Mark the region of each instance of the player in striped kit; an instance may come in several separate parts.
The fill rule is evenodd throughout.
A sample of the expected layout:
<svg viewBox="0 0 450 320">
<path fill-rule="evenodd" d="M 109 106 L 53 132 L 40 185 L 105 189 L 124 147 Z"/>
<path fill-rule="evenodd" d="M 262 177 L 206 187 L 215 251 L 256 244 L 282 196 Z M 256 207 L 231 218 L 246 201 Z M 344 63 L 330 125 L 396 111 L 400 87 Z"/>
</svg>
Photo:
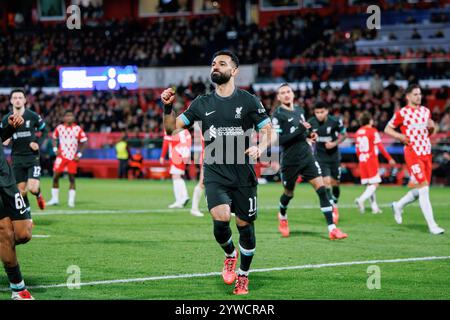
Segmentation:
<svg viewBox="0 0 450 320">
<path fill-rule="evenodd" d="M 445 230 L 437 225 L 434 219 L 432 206 L 429 197 L 429 185 L 431 181 L 432 167 L 432 161 L 431 144 L 429 135 L 433 133 L 436 127 L 431 117 L 431 113 L 429 109 L 421 105 L 421 101 L 422 97 L 419 85 L 412 85 L 407 88 L 406 93 L 407 105 L 396 112 L 386 127 L 384 132 L 405 144 L 404 151 L 405 160 L 412 182 L 416 185 L 406 195 L 397 202 L 393 202 L 392 206 L 394 213 L 394 217 L 398 225 L 402 223 L 403 208 L 408 204 L 418 199 L 423 214 L 428 225 L 429 231 L 433 234 L 442 234 Z M 400 128 L 401 133 L 396 132 L 395 128 Z"/>
<path fill-rule="evenodd" d="M 369 199 L 370 201 L 373 214 L 377 214 L 382 212 L 377 203 L 375 193 L 377 188 L 381 182 L 381 178 L 378 172 L 379 166 L 378 154 L 380 151 L 388 161 L 390 165 L 396 165 L 395 161 L 385 149 L 382 143 L 378 130 L 373 127 L 373 122 L 372 115 L 367 111 L 362 113 L 360 120 L 361 127 L 357 130 L 355 139 L 356 143 L 356 153 L 358 158 L 361 180 L 361 184 L 367 185 L 366 189 L 361 196 L 356 199 L 355 201 L 361 213 L 365 212 L 364 202 Z"/>
<path fill-rule="evenodd" d="M 75 176 L 77 172 L 77 165 L 79 160 L 82 156 L 82 152 L 88 139 L 85 133 L 81 127 L 74 123 L 75 118 L 72 110 L 66 110 L 63 119 L 64 123 L 57 126 L 57 127 L 53 133 L 53 148 L 57 156 L 53 168 L 54 173 L 53 180 L 53 187 L 51 191 L 52 199 L 46 204 L 50 206 L 59 204 L 59 179 L 67 169 L 70 184 L 68 198 L 68 207 L 75 207 L 75 198 L 76 194 L 75 187 Z"/>
<path fill-rule="evenodd" d="M 160 163 L 163 163 L 166 156 L 169 150 L 170 162 L 170 173 L 172 177 L 175 202 L 168 207 L 172 209 L 184 208 L 189 201 L 188 192 L 183 178 L 186 168 L 186 163 L 190 158 L 192 139 L 189 131 L 185 129 L 174 135 L 165 135 L 160 159 Z"/>
</svg>

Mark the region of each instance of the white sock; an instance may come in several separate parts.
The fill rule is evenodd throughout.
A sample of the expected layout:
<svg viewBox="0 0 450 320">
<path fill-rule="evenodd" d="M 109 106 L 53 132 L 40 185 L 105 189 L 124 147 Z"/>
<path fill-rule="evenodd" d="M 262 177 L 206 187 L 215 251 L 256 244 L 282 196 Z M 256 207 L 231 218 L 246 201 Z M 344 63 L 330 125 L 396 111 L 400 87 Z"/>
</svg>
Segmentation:
<svg viewBox="0 0 450 320">
<path fill-rule="evenodd" d="M 230 254 L 225 253 L 225 254 L 227 258 L 235 258 L 237 254 L 237 251 L 236 250 L 232 250 L 234 251 Z"/>
<path fill-rule="evenodd" d="M 26 289 L 25 284 L 23 280 L 22 281 L 18 283 L 14 283 L 10 282 L 10 287 L 12 290 L 16 290 L 21 291 L 25 289 L 25 287 Z"/>
<path fill-rule="evenodd" d="M 288 220 L 288 214 L 287 211 L 285 215 L 282 215 L 280 212 L 279 216 L 279 219 L 282 220 Z"/>
<path fill-rule="evenodd" d="M 249 271 L 244 271 L 239 268 L 237 272 L 237 275 L 241 276 L 245 276 L 248 277 L 249 273 Z"/>
<path fill-rule="evenodd" d="M 368 199 L 374 194 L 376 190 L 376 186 L 374 185 L 368 185 L 363 193 L 359 198 L 359 199 L 360 202 L 364 202 Z"/>
<path fill-rule="evenodd" d="M 434 219 L 433 214 L 433 210 L 430 202 L 429 195 L 429 188 L 430 187 L 426 186 L 418 189 L 419 195 L 419 202 L 421 209 L 429 228 L 438 226 Z"/>
<path fill-rule="evenodd" d="M 330 232 L 336 228 L 336 225 L 335 224 L 331 224 L 329 225 L 328 226 L 328 231 Z"/>
<path fill-rule="evenodd" d="M 54 201 L 59 202 L 59 188 L 52 188 L 51 191 L 52 199 L 50 200 L 56 200 Z"/>
<path fill-rule="evenodd" d="M 72 189 L 70 189 L 68 195 L 68 202 L 71 203 L 75 203 L 75 200 L 76 190 Z"/>
<path fill-rule="evenodd" d="M 414 202 L 419 197 L 419 193 L 418 189 L 414 188 L 415 189 L 412 189 L 404 196 L 400 199 L 397 203 L 398 208 L 401 210 L 407 205 L 410 203 Z"/>
<path fill-rule="evenodd" d="M 199 211 L 199 204 L 203 190 L 199 185 L 195 185 L 197 186 L 194 188 L 192 204 L 192 210 L 194 210 Z"/>
<path fill-rule="evenodd" d="M 186 185 L 184 179 L 181 178 L 179 184 L 181 200 L 184 201 L 189 198 L 189 197 Z"/>
<path fill-rule="evenodd" d="M 379 209 L 376 199 L 376 194 L 375 191 L 369 199 L 371 204 L 372 211 L 377 212 L 375 211 L 379 211 Z"/>
<path fill-rule="evenodd" d="M 179 187 L 180 181 L 182 179 L 177 178 L 175 179 L 173 179 L 173 189 L 176 203 L 180 203 L 181 202 L 180 191 L 180 185 Z"/>
</svg>

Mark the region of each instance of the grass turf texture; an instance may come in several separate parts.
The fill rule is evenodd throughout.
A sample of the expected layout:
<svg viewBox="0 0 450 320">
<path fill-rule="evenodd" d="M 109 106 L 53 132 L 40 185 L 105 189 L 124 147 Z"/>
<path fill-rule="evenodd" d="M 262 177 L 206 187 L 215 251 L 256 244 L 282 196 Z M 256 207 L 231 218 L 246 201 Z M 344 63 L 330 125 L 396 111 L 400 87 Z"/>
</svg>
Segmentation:
<svg viewBox="0 0 450 320">
<path fill-rule="evenodd" d="M 60 205 L 39 212 L 34 198 L 30 198 L 35 225 L 33 235 L 49 235 L 49 238 L 35 238 L 30 243 L 17 247 L 20 264 L 27 286 L 35 286 L 67 283 L 67 268 L 72 265 L 80 266 L 82 282 L 200 273 L 221 272 L 224 255 L 213 237 L 211 219 L 207 213 L 202 219 L 190 215 L 188 210 L 168 210 L 167 205 L 173 202 L 171 181 L 131 181 L 78 179 L 76 208 L 67 208 L 68 181 L 63 179 L 60 188 Z M 259 185 L 258 194 L 258 218 L 256 222 L 257 249 L 252 265 L 252 269 L 295 266 L 326 263 L 436 256 L 450 256 L 450 209 L 449 188 L 431 187 L 431 198 L 437 223 L 448 231 L 445 235 L 434 236 L 429 233 L 417 202 L 405 209 L 403 225 L 396 225 L 390 207 L 382 207 L 383 214 L 359 213 L 356 207 L 341 208 L 339 226 L 350 238 L 340 241 L 329 241 L 324 218 L 318 207 L 318 200 L 312 188 L 305 184 L 298 185 L 288 213 L 291 232 L 290 238 L 282 238 L 277 229 L 277 207 L 282 188 L 280 184 Z M 370 264 L 254 273 L 250 275 L 249 296 L 232 296 L 232 286 L 225 286 L 220 276 L 201 277 L 189 279 L 167 279 L 143 282 L 83 286 L 79 289 L 57 288 L 41 288 L 29 289 L 36 299 L 263 299 L 450 299 L 450 260 L 389 263 L 377 263 L 381 271 L 381 290 L 369 290 L 366 285 L 369 275 L 366 270 Z M 377 193 L 378 203 L 384 205 L 398 199 L 408 190 L 404 187 L 382 186 Z M 352 206 L 354 198 L 363 191 L 363 186 L 342 186 L 340 204 Z M 51 179 L 42 179 L 43 195 L 49 200 Z M 7 289 L 7 279 L 3 272 L 0 276 L 0 289 Z M 234 241 L 237 246 L 238 234 L 235 225 L 231 223 Z M 0 291 L 0 299 L 10 299 L 10 291 Z M 187 183 L 191 195 L 195 183 Z M 317 206 L 313 209 L 301 206 Z M 202 199 L 203 212 L 205 204 Z"/>
</svg>

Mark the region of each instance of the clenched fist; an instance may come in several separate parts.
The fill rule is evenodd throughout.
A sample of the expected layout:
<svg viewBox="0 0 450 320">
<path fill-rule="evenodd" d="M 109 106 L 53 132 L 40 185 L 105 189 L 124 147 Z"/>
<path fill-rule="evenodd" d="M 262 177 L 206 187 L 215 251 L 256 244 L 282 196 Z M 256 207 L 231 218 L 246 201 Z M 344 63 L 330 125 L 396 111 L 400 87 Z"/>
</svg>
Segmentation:
<svg viewBox="0 0 450 320">
<path fill-rule="evenodd" d="M 164 90 L 161 95 L 161 99 L 164 105 L 169 105 L 173 103 L 175 99 L 175 91 L 171 88 L 167 88 L 169 89 Z"/>
<path fill-rule="evenodd" d="M 37 151 L 39 150 L 39 146 L 38 143 L 34 142 L 30 142 L 29 147 L 30 145 L 30 147 L 33 151 Z"/>
<path fill-rule="evenodd" d="M 24 122 L 24 121 L 23 117 L 17 114 L 14 114 L 8 117 L 8 122 L 12 127 L 16 129 L 21 126 Z"/>
</svg>

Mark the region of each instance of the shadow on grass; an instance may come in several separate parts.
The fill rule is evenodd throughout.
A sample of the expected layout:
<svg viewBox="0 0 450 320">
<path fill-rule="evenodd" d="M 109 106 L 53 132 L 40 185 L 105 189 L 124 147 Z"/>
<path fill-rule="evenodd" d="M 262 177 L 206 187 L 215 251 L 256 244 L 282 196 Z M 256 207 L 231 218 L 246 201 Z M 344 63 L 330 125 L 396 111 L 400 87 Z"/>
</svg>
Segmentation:
<svg viewBox="0 0 450 320">
<path fill-rule="evenodd" d="M 404 227 L 409 229 L 412 230 L 418 231 L 426 233 L 429 233 L 429 231 L 425 223 L 423 224 L 404 224 Z"/>
<path fill-rule="evenodd" d="M 299 237 L 310 236 L 322 239 L 328 239 L 327 234 L 324 232 L 307 231 L 303 230 L 294 230 L 290 231 L 290 236 L 295 237 Z"/>
</svg>

